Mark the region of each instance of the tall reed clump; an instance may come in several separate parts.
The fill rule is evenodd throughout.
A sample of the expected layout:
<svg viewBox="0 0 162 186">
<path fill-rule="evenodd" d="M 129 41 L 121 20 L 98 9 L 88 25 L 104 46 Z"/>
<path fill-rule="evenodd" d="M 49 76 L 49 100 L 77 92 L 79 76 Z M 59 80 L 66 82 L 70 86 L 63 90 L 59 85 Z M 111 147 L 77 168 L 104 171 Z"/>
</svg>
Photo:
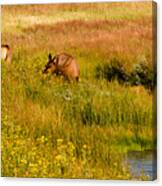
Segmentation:
<svg viewBox="0 0 162 186">
<path fill-rule="evenodd" d="M 143 110 L 141 106 L 137 105 L 136 100 L 135 102 L 131 96 L 130 97 L 126 99 L 125 94 L 122 98 L 122 96 L 117 99 L 115 98 L 117 97 L 112 96 L 111 95 L 109 99 L 105 99 L 105 101 L 107 100 L 106 104 L 98 105 L 96 105 L 90 102 L 88 102 L 84 105 L 82 110 L 81 111 L 81 117 L 83 124 L 87 124 L 92 125 L 92 124 L 101 125 L 108 125 L 106 126 L 113 125 L 124 124 L 126 125 L 130 123 L 135 124 L 143 125 L 147 124 L 151 125 L 152 113 L 152 109 L 144 110 Z"/>
</svg>

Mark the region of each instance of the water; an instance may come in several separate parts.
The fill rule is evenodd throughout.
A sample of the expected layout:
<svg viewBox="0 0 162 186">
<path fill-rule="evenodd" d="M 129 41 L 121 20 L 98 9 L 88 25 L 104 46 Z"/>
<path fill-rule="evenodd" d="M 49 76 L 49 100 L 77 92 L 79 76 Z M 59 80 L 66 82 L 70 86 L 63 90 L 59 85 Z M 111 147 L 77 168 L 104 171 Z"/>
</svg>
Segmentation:
<svg viewBox="0 0 162 186">
<path fill-rule="evenodd" d="M 127 162 L 130 166 L 131 171 L 133 175 L 135 178 L 139 176 L 144 173 L 144 175 L 145 175 L 149 176 L 149 180 L 157 179 L 156 178 L 156 167 L 157 169 L 156 162 L 156 152 L 154 151 L 149 150 L 145 151 L 132 151 L 128 152 L 127 157 Z"/>
</svg>

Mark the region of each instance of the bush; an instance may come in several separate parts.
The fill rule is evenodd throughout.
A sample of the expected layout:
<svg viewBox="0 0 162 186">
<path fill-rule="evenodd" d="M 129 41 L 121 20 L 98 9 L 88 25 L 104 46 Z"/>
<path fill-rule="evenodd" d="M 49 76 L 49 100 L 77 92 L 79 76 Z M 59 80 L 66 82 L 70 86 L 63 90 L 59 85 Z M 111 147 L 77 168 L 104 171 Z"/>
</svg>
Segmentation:
<svg viewBox="0 0 162 186">
<path fill-rule="evenodd" d="M 108 63 L 100 64 L 99 63 L 96 67 L 95 72 L 95 77 L 98 78 L 103 78 L 109 81 L 116 80 L 120 83 L 124 83 L 132 85 L 142 85 L 146 88 L 150 90 L 153 90 L 156 84 L 156 73 L 148 64 L 146 60 L 141 60 L 133 66 L 133 68 L 130 72 L 126 71 L 126 70 L 118 59 L 114 58 Z"/>
<path fill-rule="evenodd" d="M 155 87 L 156 83 L 156 73 L 154 73 L 154 72 L 149 66 L 146 62 L 142 61 L 138 63 L 134 65 L 134 66 L 131 73 L 130 72 L 130 77 L 129 81 L 131 85 L 142 85 L 146 88 L 151 90 Z"/>
<path fill-rule="evenodd" d="M 121 63 L 118 59 L 114 58 L 108 63 L 104 63 L 102 66 L 101 64 L 97 65 L 96 70 L 96 78 L 104 78 L 108 80 L 109 81 L 115 80 L 115 79 L 119 81 L 119 83 L 122 83 L 127 81 L 128 79 L 128 73 L 127 75 L 126 71 Z"/>
</svg>

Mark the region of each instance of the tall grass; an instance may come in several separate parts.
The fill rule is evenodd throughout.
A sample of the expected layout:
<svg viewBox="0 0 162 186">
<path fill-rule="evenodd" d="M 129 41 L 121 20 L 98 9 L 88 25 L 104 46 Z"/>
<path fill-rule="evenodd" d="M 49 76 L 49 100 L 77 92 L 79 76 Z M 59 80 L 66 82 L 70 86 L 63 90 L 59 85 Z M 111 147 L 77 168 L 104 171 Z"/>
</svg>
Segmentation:
<svg viewBox="0 0 162 186">
<path fill-rule="evenodd" d="M 95 71 L 97 64 L 103 64 L 114 57 L 120 58 L 123 63 L 123 67 L 128 71 L 132 68 L 137 57 L 144 55 L 151 67 L 152 59 L 152 44 L 151 20 L 150 3 L 140 4 L 146 8 L 138 10 L 142 13 L 137 16 L 135 11 L 139 5 L 137 3 L 124 5 L 111 3 L 110 5 L 104 4 L 69 5 L 27 6 L 2 6 L 3 15 L 2 19 L 3 27 L 2 41 L 5 42 L 9 41 L 13 49 L 13 58 L 12 63 L 9 67 L 2 60 L 2 176 L 29 177 L 91 178 L 104 179 L 135 179 L 131 174 L 130 170 L 128 165 L 124 163 L 125 155 L 128 150 L 142 150 L 155 148 L 155 137 L 152 128 L 157 126 L 152 125 L 152 115 L 153 109 L 152 96 L 142 85 L 134 86 L 122 84 L 115 80 L 110 82 L 102 78 L 96 80 Z M 49 74 L 43 76 L 42 71 L 47 61 L 48 52 L 56 53 L 65 51 L 75 56 L 80 66 L 81 76 L 79 84 L 65 82 L 64 78 Z M 58 14 L 57 22 L 50 22 L 56 11 Z M 75 20 L 72 18 L 65 19 L 66 13 L 70 16 L 75 14 Z M 29 17 L 33 19 L 30 23 L 23 16 Z M 138 179 L 148 179 L 145 175 L 141 175 Z M 95 10 L 86 18 L 91 9 Z M 46 19 L 42 19 L 41 15 L 46 16 Z M 19 15 L 22 15 L 22 20 L 19 20 Z M 123 37 L 125 34 L 129 34 L 127 38 Z M 128 15 L 125 14 L 125 10 L 129 11 Z M 113 14 L 119 11 L 120 15 Z M 35 16 L 39 17 L 40 21 L 37 20 Z M 104 7 L 104 11 L 101 11 L 101 7 Z"/>
<path fill-rule="evenodd" d="M 55 177 L 59 176 L 61 177 L 112 178 L 130 179 L 129 168 L 122 168 L 122 163 L 120 166 L 119 159 L 124 155 L 118 155 L 132 149 L 141 150 L 153 148 L 152 117 L 152 101 L 151 97 L 143 87 L 139 87 L 141 94 L 133 90 L 131 86 L 125 87 L 117 82 L 111 83 L 95 81 L 91 84 L 87 80 L 78 84 L 70 84 L 63 80 L 53 76 L 42 77 L 38 63 L 34 70 L 32 65 L 23 65 L 24 61 L 20 57 L 19 64 L 15 63 L 19 60 L 15 58 L 11 67 L 3 66 L 2 71 L 2 95 L 3 93 L 2 104 L 3 116 L 2 123 L 2 148 L 3 176 Z M 66 145 L 64 146 L 63 155 L 59 156 L 61 152 L 57 152 L 57 139 L 62 139 Z M 73 154 L 69 157 L 69 143 L 73 144 L 75 148 Z M 95 172 L 98 168 L 93 168 L 96 161 L 101 171 L 100 173 Z M 83 160 L 82 154 L 84 150 L 90 152 Z M 6 162 L 9 156 L 10 165 L 15 167 L 13 171 Z M 76 166 L 80 167 L 79 174 L 77 174 Z M 40 164 L 44 172 L 39 171 Z M 109 167 L 113 172 L 106 171 Z M 41 153 L 44 148 L 47 150 L 42 154 Z M 72 166 L 71 170 L 68 169 L 69 165 Z M 117 160 L 114 160 L 113 156 L 116 156 Z M 76 161 L 72 163 L 70 158 Z M 121 171 L 117 170 L 121 165 Z M 118 168 L 114 170 L 114 165 Z M 30 149 L 31 143 L 33 148 Z M 108 165 L 104 165 L 107 161 Z M 8 148 L 5 148 L 6 144 Z"/>
</svg>

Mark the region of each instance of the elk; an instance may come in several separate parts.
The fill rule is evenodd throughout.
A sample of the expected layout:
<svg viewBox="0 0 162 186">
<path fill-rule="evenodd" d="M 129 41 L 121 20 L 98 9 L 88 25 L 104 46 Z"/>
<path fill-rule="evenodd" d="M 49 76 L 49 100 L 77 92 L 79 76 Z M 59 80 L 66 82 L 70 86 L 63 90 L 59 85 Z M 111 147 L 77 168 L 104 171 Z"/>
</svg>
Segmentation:
<svg viewBox="0 0 162 186">
<path fill-rule="evenodd" d="M 49 72 L 57 74 L 59 74 L 63 75 L 66 79 L 70 80 L 74 80 L 79 81 L 79 77 L 80 73 L 79 66 L 75 58 L 74 59 L 71 55 L 64 53 L 60 53 L 62 54 L 55 55 L 53 58 L 51 54 L 49 54 L 48 59 L 48 61 L 46 65 L 45 66 L 45 70 L 44 68 L 43 73 L 47 73 Z"/>
<path fill-rule="evenodd" d="M 9 45 L 7 44 L 2 44 L 1 47 L 1 59 L 7 62 L 7 63 L 11 63 L 12 54 L 11 53 L 11 49 Z"/>
</svg>

